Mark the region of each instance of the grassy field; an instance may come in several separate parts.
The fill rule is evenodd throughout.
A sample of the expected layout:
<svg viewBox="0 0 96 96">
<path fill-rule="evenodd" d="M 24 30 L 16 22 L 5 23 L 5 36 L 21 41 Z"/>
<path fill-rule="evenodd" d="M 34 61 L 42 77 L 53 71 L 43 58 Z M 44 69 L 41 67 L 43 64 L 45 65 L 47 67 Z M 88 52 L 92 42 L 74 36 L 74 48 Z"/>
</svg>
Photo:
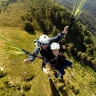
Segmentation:
<svg viewBox="0 0 96 96">
<path fill-rule="evenodd" d="M 0 64 L 1 62 L 0 66 L 1 66 L 7 71 L 7 75 L 6 77 L 10 82 L 11 83 L 15 86 L 19 84 L 23 85 L 21 84 L 25 83 L 23 81 L 27 78 L 33 77 L 33 80 L 29 82 L 29 85 L 33 87 L 31 89 L 30 91 L 25 93 L 27 96 L 30 96 L 29 94 L 33 94 L 32 96 L 40 96 L 39 94 L 41 94 L 41 96 L 47 96 L 48 95 L 43 95 L 47 92 L 49 92 L 46 94 L 50 94 L 50 87 L 49 89 L 47 82 L 48 84 L 48 80 L 46 76 L 45 74 L 44 76 L 44 72 L 43 74 L 40 68 L 41 61 L 37 59 L 32 64 L 28 65 L 27 65 L 23 63 L 23 59 L 29 57 L 22 54 L 17 53 L 16 49 L 11 48 L 10 45 L 9 45 L 5 42 L 3 41 L 5 40 L 0 39 L 0 46 L 1 44 L 0 51 Z M 36 35 L 30 35 L 23 31 L 19 30 L 15 28 L 9 29 L 11 28 L 7 28 L 5 29 L 1 29 L 0 32 L 0 36 L 1 36 L 14 43 L 24 49 L 30 52 L 32 52 L 34 47 L 34 45 L 32 44 L 35 38 L 36 39 L 40 34 L 38 31 Z M 41 79 L 44 78 L 46 79 Z M 13 33 L 14 31 L 14 35 Z M 1 81 L 2 83 L 2 80 Z M 46 92 L 45 91 L 46 89 Z M 40 90 L 40 93 L 39 92 Z"/>
<path fill-rule="evenodd" d="M 23 60 L 28 57 L 27 55 L 23 54 L 13 47 L 11 46 L 6 42 L 2 39 L 0 38 L 0 96 L 52 96 L 48 79 L 48 76 L 42 71 L 40 66 L 41 66 L 42 61 L 40 59 L 36 58 L 35 61 L 30 64 L 24 64 Z M 35 39 L 36 39 L 42 34 L 39 29 L 41 29 L 38 27 L 40 27 L 36 21 L 34 16 L 36 16 L 30 11 L 32 10 L 31 7 L 35 9 L 36 9 L 36 11 L 39 15 L 35 15 L 38 16 L 40 15 L 41 17 L 37 17 L 40 18 L 42 20 L 43 17 L 42 12 L 44 12 L 37 9 L 41 9 L 39 8 L 43 6 L 43 10 L 50 3 L 45 1 L 47 0 L 41 0 L 43 1 L 37 0 L 20 0 L 20 3 L 19 0 L 15 3 L 10 3 L 5 11 L 2 8 L 0 15 L 0 36 L 24 49 L 30 52 L 33 52 L 35 46 L 33 43 Z M 52 79 L 54 82 L 57 89 L 61 96 L 96 96 L 96 72 L 90 68 L 86 65 L 81 62 L 79 62 L 74 58 L 72 56 L 70 52 L 70 59 L 67 53 L 66 51 L 65 54 L 68 60 L 71 60 L 73 63 L 73 68 L 71 69 L 69 68 L 65 69 L 66 74 L 64 76 L 65 83 L 62 83 L 58 77 L 58 79 L 54 79 L 54 78 L 51 72 L 50 72 Z M 34 28 L 36 27 L 39 31 L 36 31 L 34 35 L 29 34 L 23 30 L 23 26 L 24 22 L 21 18 L 22 16 L 26 17 L 27 20 L 28 18 L 28 16 L 32 16 Z M 77 34 L 73 36 L 70 40 L 74 40 L 73 44 L 76 40 L 73 38 L 78 36 L 78 32 Z M 80 46 L 79 43 L 77 44 L 78 48 Z M 37 12 L 41 12 L 41 14 L 40 14 Z M 51 5 L 50 5 L 51 7 L 53 6 Z M 94 39 L 95 41 L 95 36 Z"/>
<path fill-rule="evenodd" d="M 0 67 L 4 68 L 3 72 L 4 72 L 8 73 L 3 77 L 0 80 L 0 92 L 1 90 L 0 96 L 50 96 L 51 92 L 50 87 L 48 82 L 48 78 L 46 74 L 42 72 L 41 67 L 40 69 L 41 61 L 42 60 L 36 59 L 35 61 L 28 65 L 23 63 L 23 59 L 28 57 L 28 56 L 19 53 L 13 48 L 3 40 L 0 38 Z M 66 57 L 69 59 L 73 62 L 73 69 L 68 68 L 64 71 L 66 71 L 65 77 L 64 75 L 65 83 L 66 84 L 61 83 L 60 80 L 60 79 L 55 80 L 56 82 L 55 84 L 58 90 L 58 91 L 61 95 L 62 96 L 96 96 L 96 74 L 93 70 L 86 66 L 85 66 L 79 62 L 78 62 L 71 57 L 71 58 Z M 10 41 L 14 43 L 24 49 L 30 52 L 32 52 L 35 46 L 34 47 L 33 41 L 42 33 L 38 32 L 36 32 L 36 35 L 31 35 L 22 30 L 18 29 L 20 28 L 16 28 L 4 27 L 6 28 L 1 27 L 0 30 L 0 36 L 1 36 Z M 54 79 L 54 78 L 51 74 L 53 81 Z M 65 52 L 66 56 L 68 55 Z"/>
</svg>

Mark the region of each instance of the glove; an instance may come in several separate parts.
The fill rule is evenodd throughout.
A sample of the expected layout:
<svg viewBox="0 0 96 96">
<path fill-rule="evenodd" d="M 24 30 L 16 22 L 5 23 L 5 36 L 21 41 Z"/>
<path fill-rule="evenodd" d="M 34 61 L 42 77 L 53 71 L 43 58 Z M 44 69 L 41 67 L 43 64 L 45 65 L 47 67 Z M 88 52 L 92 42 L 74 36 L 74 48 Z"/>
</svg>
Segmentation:
<svg viewBox="0 0 96 96">
<path fill-rule="evenodd" d="M 49 69 L 43 68 L 43 70 L 47 75 L 49 73 Z"/>
<path fill-rule="evenodd" d="M 68 27 L 70 26 L 66 26 L 63 31 L 62 33 L 65 34 L 67 34 L 68 30 Z"/>
<path fill-rule="evenodd" d="M 29 58 L 30 62 L 34 61 L 35 57 L 30 55 Z"/>
<path fill-rule="evenodd" d="M 26 64 L 30 64 L 31 62 L 29 58 L 26 59 L 25 58 L 23 62 Z"/>
</svg>

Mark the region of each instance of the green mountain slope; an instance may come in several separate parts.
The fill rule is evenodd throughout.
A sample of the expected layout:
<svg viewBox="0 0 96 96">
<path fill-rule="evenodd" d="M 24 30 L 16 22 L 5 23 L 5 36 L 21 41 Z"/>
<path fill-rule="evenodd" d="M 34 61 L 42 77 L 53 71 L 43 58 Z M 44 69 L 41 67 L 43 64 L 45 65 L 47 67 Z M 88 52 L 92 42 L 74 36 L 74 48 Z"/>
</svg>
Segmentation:
<svg viewBox="0 0 96 96">
<path fill-rule="evenodd" d="M 15 3 L 10 3 L 9 1 L 9 4 L 4 6 L 5 7 L 1 9 L 1 12 L 0 17 L 1 23 L 0 24 L 6 26 L 11 26 L 15 27 L 22 26 L 22 23 L 21 16 L 25 15 L 29 9 L 30 6 L 28 2 L 28 4 L 23 2 L 19 2 L 18 0 L 18 3 L 13 2 Z M 4 9 L 5 8 L 7 9 Z"/>
<path fill-rule="evenodd" d="M 44 0 L 41 1 L 37 0 L 18 0 L 18 1 L 9 3 L 6 10 L 1 9 L 0 20 L 0 36 L 1 36 L 14 43 L 24 49 L 30 52 L 32 52 L 35 46 L 33 43 L 35 38 L 36 39 L 43 33 L 48 34 L 50 37 L 59 33 L 59 30 L 62 31 L 64 26 L 69 25 L 70 21 L 70 15 L 71 15 L 67 10 L 67 9 L 58 4 L 57 3 Z M 65 39 L 67 40 L 62 39 L 63 44 L 65 42 L 67 48 L 65 52 L 66 58 L 72 61 L 73 63 L 73 68 L 71 69 L 69 68 L 65 69 L 66 73 L 64 77 L 65 83 L 61 83 L 60 79 L 54 80 L 54 76 L 50 73 L 53 81 L 54 81 L 57 89 L 61 96 L 95 96 L 96 94 L 96 74 L 95 70 L 96 66 L 96 41 L 95 39 L 96 37 L 92 35 L 84 25 L 78 21 L 76 22 L 75 22 L 72 28 L 71 32 L 69 32 Z M 40 67 L 41 63 L 41 60 L 37 59 L 33 62 L 31 64 L 27 65 L 23 63 L 23 59 L 29 57 L 19 52 L 3 40 L 0 37 L 0 70 L 1 68 L 0 75 L 0 96 L 31 96 L 50 96 L 51 92 L 49 84 L 47 75 L 43 72 L 42 71 Z M 28 34 L 28 32 L 30 33 L 32 34 Z"/>
<path fill-rule="evenodd" d="M 6 26 L 8 26 L 19 27 L 17 26 L 22 27 L 24 22 L 23 21 L 27 19 L 29 22 L 29 18 L 31 22 L 32 21 L 34 20 L 34 24 L 35 22 L 37 23 L 35 19 L 37 17 L 34 17 L 34 15 L 38 16 L 38 14 L 36 14 L 41 12 L 40 9 L 45 10 L 46 10 L 48 4 L 48 6 L 49 6 L 53 5 L 51 4 L 49 5 L 50 0 L 46 2 L 45 0 L 39 1 L 41 0 L 14 0 L 17 2 L 12 2 L 12 0 L 5 0 L 1 2 L 1 9 L 0 20 L 0 24 Z M 31 13 L 31 17 L 27 17 L 30 15 Z M 5 1 L 4 5 L 2 2 L 4 2 Z M 8 1 L 8 5 L 7 3 Z M 40 1 L 40 5 L 39 3 Z M 43 7 L 43 9 L 41 8 Z M 35 10 L 36 12 L 34 12 Z"/>
<path fill-rule="evenodd" d="M 51 93 L 47 77 L 45 73 L 43 73 L 40 67 L 41 63 L 41 60 L 37 59 L 29 65 L 27 65 L 23 63 L 23 59 L 27 57 L 26 56 L 21 54 L 17 54 L 15 48 L 13 52 L 9 53 L 12 48 L 10 48 L 8 44 L 2 40 L 0 39 L 1 48 L 0 49 L 0 67 L 3 67 L 4 69 L 3 74 L 5 73 L 7 74 L 3 77 L 0 76 L 0 96 L 7 96 L 8 94 L 11 96 L 12 96 L 15 94 L 17 96 L 49 96 Z M 58 90 L 58 92 L 62 95 L 60 96 L 65 96 L 64 94 L 68 94 L 66 96 L 95 96 L 96 94 L 96 74 L 92 69 L 87 66 L 77 62 L 71 57 L 72 58 L 68 58 L 73 61 L 73 69 L 68 68 L 64 77 L 65 79 L 65 86 L 62 82 L 61 84 L 59 78 L 55 84 Z M 15 28 L 8 28 L 4 29 L 0 28 L 1 29 L 0 34 L 0 36 L 5 37 L 12 42 L 25 49 L 31 52 L 33 52 L 32 51 L 34 47 L 32 44 L 34 39 L 38 37 L 41 34 L 31 35 L 28 34 L 24 31 L 19 30 Z M 52 78 L 54 77 L 51 74 Z M 0 74 L 1 76 L 1 72 Z M 12 34 L 13 33 L 15 34 Z M 30 39 L 27 39 L 28 38 Z"/>
<path fill-rule="evenodd" d="M 0 88 L 0 96 L 7 96 L 9 94 L 10 96 L 14 96 L 12 95 L 17 94 L 16 96 L 39 96 L 41 93 L 41 96 L 48 96 L 45 93 L 45 89 L 48 95 L 49 93 L 50 95 L 50 88 L 48 86 L 48 82 L 47 78 L 41 70 L 40 67 L 41 61 L 39 60 L 34 61 L 32 64 L 28 65 L 27 65 L 23 63 L 23 59 L 26 58 L 26 55 L 21 55 L 23 54 L 16 53 L 16 49 L 12 48 L 2 40 L 0 38 L 0 43 L 2 47 L 0 49 L 0 62 L 3 62 L 0 65 L 0 66 L 4 68 L 4 72 L 5 70 L 7 73 L 5 77 L 0 79 L 0 84 L 2 84 L 2 86 Z M 40 34 L 40 33 L 36 35 L 30 35 L 25 32 L 26 31 L 21 31 L 17 29 L 13 28 L 14 29 L 8 28 L 4 29 L 1 29 L 0 36 L 5 37 L 12 42 L 16 44 L 22 48 L 26 49 L 31 52 L 33 51 L 34 46 L 32 44 L 34 39 L 38 37 Z M 43 82 L 42 78 L 45 78 Z M 10 50 L 14 49 L 13 50 L 13 51 Z M 5 83 L 8 82 L 8 84 Z M 47 89 L 44 88 L 48 87 L 47 88 Z M 28 79 L 29 81 L 26 80 Z M 24 93 L 25 95 L 22 94 Z M 13 33 L 14 31 L 14 35 Z M 1 76 L 1 72 L 0 74 Z M 30 39 L 27 39 L 28 38 Z M 23 92 L 24 91 L 26 92 Z"/>
</svg>

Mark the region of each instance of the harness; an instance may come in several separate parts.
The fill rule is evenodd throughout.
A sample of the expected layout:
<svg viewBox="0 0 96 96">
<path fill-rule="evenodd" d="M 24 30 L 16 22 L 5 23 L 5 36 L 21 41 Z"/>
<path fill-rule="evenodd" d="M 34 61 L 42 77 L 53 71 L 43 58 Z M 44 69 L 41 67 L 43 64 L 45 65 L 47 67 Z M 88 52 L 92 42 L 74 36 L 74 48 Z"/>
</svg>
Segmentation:
<svg viewBox="0 0 96 96">
<path fill-rule="evenodd" d="M 64 64 L 65 56 L 60 54 L 59 55 L 58 57 L 54 57 L 54 58 L 50 60 L 51 65 L 55 68 L 60 67 Z"/>
</svg>

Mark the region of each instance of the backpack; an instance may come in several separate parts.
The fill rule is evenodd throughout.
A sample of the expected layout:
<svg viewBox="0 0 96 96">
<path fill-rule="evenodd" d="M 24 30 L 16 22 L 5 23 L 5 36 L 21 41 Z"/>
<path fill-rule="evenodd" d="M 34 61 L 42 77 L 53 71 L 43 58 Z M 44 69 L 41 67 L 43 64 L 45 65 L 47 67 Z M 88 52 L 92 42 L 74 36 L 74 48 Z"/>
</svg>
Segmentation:
<svg viewBox="0 0 96 96">
<path fill-rule="evenodd" d="M 40 44 L 42 43 L 39 42 L 39 38 L 38 38 L 34 40 L 34 43 L 37 48 L 40 48 Z"/>
</svg>

